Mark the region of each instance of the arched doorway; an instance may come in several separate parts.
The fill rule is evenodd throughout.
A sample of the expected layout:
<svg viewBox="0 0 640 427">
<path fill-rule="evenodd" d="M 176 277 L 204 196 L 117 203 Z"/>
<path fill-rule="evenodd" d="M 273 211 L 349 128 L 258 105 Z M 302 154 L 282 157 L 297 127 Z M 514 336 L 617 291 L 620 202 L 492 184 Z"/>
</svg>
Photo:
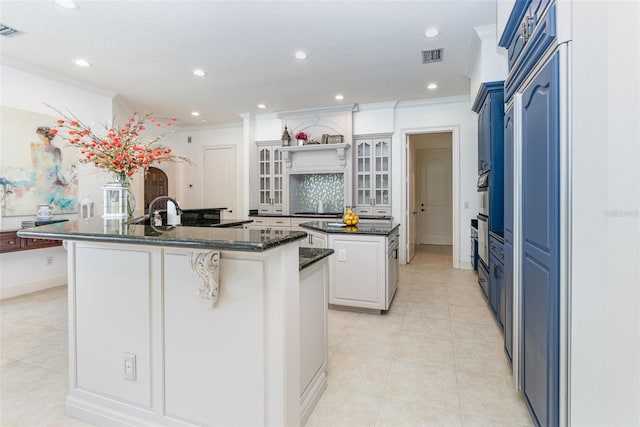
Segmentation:
<svg viewBox="0 0 640 427">
<path fill-rule="evenodd" d="M 145 177 L 144 186 L 144 210 L 145 214 L 148 213 L 148 207 L 150 202 L 155 198 L 159 196 L 168 196 L 168 177 L 162 170 L 154 167 L 149 167 L 148 171 Z M 154 208 L 161 209 L 166 209 L 166 201 L 164 200 L 157 204 Z"/>
</svg>

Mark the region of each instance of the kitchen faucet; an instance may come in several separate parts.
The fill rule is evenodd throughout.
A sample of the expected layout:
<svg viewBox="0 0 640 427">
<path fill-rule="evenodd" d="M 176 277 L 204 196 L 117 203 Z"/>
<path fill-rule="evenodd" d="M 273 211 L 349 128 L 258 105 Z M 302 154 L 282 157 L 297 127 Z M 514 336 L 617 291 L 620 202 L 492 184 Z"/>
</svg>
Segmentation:
<svg viewBox="0 0 640 427">
<path fill-rule="evenodd" d="M 155 198 L 149 203 L 149 205 L 148 209 L 150 220 L 151 218 L 151 223 L 153 223 L 153 217 L 152 219 L 153 212 L 152 208 L 157 201 L 164 199 L 166 199 L 170 201 L 175 205 L 176 209 L 176 214 L 180 216 L 183 212 L 178 203 L 174 198 L 167 196 L 160 196 Z"/>
</svg>

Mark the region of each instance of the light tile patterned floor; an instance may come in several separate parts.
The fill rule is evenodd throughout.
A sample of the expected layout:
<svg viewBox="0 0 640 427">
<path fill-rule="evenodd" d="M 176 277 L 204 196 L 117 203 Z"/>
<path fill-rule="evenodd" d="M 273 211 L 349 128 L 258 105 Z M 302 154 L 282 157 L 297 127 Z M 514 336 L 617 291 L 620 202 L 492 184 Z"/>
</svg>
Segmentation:
<svg viewBox="0 0 640 427">
<path fill-rule="evenodd" d="M 472 271 L 451 269 L 451 247 L 422 246 L 411 264 L 400 268 L 400 287 L 389 312 L 381 316 L 331 310 L 329 320 L 329 354 L 328 387 L 306 426 L 528 426 L 532 424 L 522 399 L 513 391 L 510 369 L 503 352 L 502 338 Z M 60 426 L 84 426 L 89 425 L 64 415 L 64 402 L 67 386 L 67 333 L 66 286 L 0 302 L 0 425 L 21 427 Z"/>
</svg>

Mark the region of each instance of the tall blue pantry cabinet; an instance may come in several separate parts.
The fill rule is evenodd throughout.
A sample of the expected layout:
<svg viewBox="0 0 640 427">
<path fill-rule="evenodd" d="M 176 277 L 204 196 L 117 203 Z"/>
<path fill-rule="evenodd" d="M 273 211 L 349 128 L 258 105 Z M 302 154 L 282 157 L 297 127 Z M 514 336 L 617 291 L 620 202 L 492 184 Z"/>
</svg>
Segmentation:
<svg viewBox="0 0 640 427">
<path fill-rule="evenodd" d="M 514 374 L 535 424 L 542 426 L 555 426 L 560 424 L 562 419 L 563 384 L 562 359 L 564 355 L 561 304 L 563 296 L 563 281 L 561 241 L 562 187 L 560 178 L 562 165 L 561 92 L 566 89 L 565 78 L 561 78 L 561 65 L 566 59 L 566 47 L 559 44 L 556 35 L 556 3 L 550 0 L 517 0 L 499 44 L 508 49 L 509 74 L 505 82 L 504 161 L 505 174 L 504 249 L 504 265 L 505 319 L 513 319 L 513 324 L 505 324 L 505 348 L 508 355 L 514 357 Z"/>
</svg>

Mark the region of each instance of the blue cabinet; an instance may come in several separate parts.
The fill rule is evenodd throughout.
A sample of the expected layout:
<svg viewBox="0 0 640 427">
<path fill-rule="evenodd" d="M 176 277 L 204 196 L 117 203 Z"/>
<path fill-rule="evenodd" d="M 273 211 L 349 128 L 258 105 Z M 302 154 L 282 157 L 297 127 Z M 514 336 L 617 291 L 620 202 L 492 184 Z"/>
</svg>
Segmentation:
<svg viewBox="0 0 640 427">
<path fill-rule="evenodd" d="M 478 174 L 489 172 L 489 216 L 488 227 L 490 231 L 502 232 L 503 226 L 503 133 L 504 107 L 504 81 L 482 83 L 471 110 L 478 114 Z"/>
<path fill-rule="evenodd" d="M 517 0 L 498 45 L 508 49 L 509 74 L 505 82 L 505 97 L 507 104 L 504 125 L 504 268 L 504 293 L 505 316 L 504 329 L 506 354 L 511 358 L 518 349 L 519 371 L 514 373 L 519 377 L 523 396 L 535 424 L 539 426 L 555 426 L 560 424 L 560 187 L 560 61 L 556 30 L 556 6 L 554 0 Z M 510 321 L 514 313 L 513 294 L 518 295 L 519 323 L 516 331 Z M 514 187 L 514 171 L 517 175 L 518 188 Z M 519 194 L 519 200 L 514 200 L 513 194 Z M 513 168 L 516 157 L 518 169 Z"/>
<path fill-rule="evenodd" d="M 481 106 L 478 112 L 478 171 L 479 175 L 490 170 L 491 168 L 490 148 L 491 136 L 491 115 L 490 100 L 486 100 Z"/>
<path fill-rule="evenodd" d="M 503 297 L 502 299 L 504 307 L 505 319 L 503 323 L 505 352 L 510 362 L 512 361 L 513 347 L 513 245 L 514 203 L 514 184 L 513 180 L 514 172 L 514 114 L 513 105 L 505 111 L 504 128 L 504 244 L 503 248 L 504 260 L 504 278 Z"/>
<path fill-rule="evenodd" d="M 521 64 L 516 64 L 525 56 L 531 55 L 531 53 L 526 51 L 531 49 L 533 35 L 536 31 L 540 31 L 539 24 L 544 23 L 545 13 L 552 2 L 551 0 L 516 0 L 510 16 L 507 22 L 502 36 L 498 44 L 507 49 L 507 56 L 509 69 L 516 67 L 521 68 Z M 551 13 L 546 15 L 547 19 Z"/>
<path fill-rule="evenodd" d="M 489 273 L 486 267 L 482 261 L 478 261 L 478 271 L 477 269 L 478 276 L 478 283 L 486 297 L 489 298 Z"/>
<path fill-rule="evenodd" d="M 490 237 L 489 250 L 490 250 L 489 261 L 489 303 L 499 325 L 503 328 L 505 317 L 504 292 L 503 293 L 504 283 L 503 246 L 503 243 L 496 238 L 493 233 Z"/>
<path fill-rule="evenodd" d="M 556 53 L 522 91 L 522 307 L 522 362 L 523 372 L 522 381 L 523 395 L 536 423 L 543 426 L 559 425 L 559 272 L 559 112 L 559 57 Z"/>
</svg>

